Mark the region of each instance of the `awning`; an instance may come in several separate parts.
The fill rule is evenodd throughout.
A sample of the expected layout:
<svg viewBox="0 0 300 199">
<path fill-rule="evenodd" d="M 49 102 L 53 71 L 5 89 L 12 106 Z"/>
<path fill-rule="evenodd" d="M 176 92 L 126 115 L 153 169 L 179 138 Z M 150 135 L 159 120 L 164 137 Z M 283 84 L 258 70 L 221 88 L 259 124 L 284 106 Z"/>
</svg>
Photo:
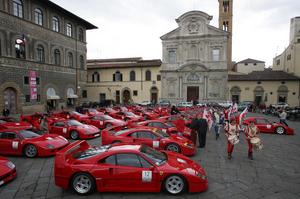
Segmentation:
<svg viewBox="0 0 300 199">
<path fill-rule="evenodd" d="M 78 98 L 78 96 L 76 95 L 67 95 L 67 98 Z"/>
<path fill-rule="evenodd" d="M 52 100 L 56 99 L 60 99 L 61 98 L 57 95 L 47 95 L 47 99 L 50 100 L 48 99 Z"/>
</svg>

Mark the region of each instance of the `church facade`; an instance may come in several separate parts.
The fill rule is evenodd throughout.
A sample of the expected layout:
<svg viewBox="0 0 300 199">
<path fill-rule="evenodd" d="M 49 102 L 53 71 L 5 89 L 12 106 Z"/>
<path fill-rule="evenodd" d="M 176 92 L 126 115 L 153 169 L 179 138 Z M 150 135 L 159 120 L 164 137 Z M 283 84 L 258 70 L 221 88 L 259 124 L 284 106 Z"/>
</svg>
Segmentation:
<svg viewBox="0 0 300 199">
<path fill-rule="evenodd" d="M 187 101 L 196 100 L 200 102 L 217 102 L 226 100 L 227 96 L 228 69 L 227 66 L 227 49 L 229 32 L 210 25 L 209 24 L 213 17 L 201 11 L 190 11 L 180 16 L 176 21 L 179 27 L 166 34 L 161 36 L 163 52 L 161 76 L 162 75 L 161 100 L 168 100 L 172 103 L 176 103 L 180 101 Z"/>
</svg>

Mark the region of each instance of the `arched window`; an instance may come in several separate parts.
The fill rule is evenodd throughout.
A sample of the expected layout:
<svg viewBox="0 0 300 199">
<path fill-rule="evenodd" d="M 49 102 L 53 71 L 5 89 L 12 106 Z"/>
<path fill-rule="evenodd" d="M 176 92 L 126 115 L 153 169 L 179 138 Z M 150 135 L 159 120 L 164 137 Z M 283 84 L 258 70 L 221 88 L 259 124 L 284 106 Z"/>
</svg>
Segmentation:
<svg viewBox="0 0 300 199">
<path fill-rule="evenodd" d="M 18 17 L 23 18 L 23 5 L 21 1 L 19 0 L 15 0 L 13 1 L 14 15 Z"/>
<path fill-rule="evenodd" d="M 69 22 L 67 25 L 67 36 L 73 37 L 72 36 L 72 26 Z"/>
<path fill-rule="evenodd" d="M 95 82 L 100 82 L 100 74 L 99 76 L 98 72 L 94 72 L 94 73 L 92 77 L 92 81 Z"/>
<path fill-rule="evenodd" d="M 79 60 L 79 69 L 84 69 L 84 60 L 82 55 L 80 55 Z"/>
<path fill-rule="evenodd" d="M 78 32 L 79 36 L 79 41 L 83 41 L 83 32 L 82 28 L 79 28 L 79 34 Z"/>
<path fill-rule="evenodd" d="M 25 45 L 22 39 L 16 39 L 15 44 L 16 58 L 21 58 L 25 59 Z"/>
<path fill-rule="evenodd" d="M 135 81 L 135 71 L 131 71 L 130 74 L 130 81 Z"/>
<path fill-rule="evenodd" d="M 68 63 L 67 61 L 68 65 L 66 66 L 73 67 L 73 57 L 72 53 L 69 52 L 68 55 L 68 61 L 67 59 Z"/>
<path fill-rule="evenodd" d="M 57 32 L 59 32 L 59 22 L 58 18 L 54 16 L 53 19 L 53 30 Z"/>
<path fill-rule="evenodd" d="M 37 48 L 37 61 L 40 62 L 44 62 L 44 49 L 42 45 L 38 45 Z"/>
<path fill-rule="evenodd" d="M 118 71 L 114 74 L 113 75 L 113 81 L 122 81 L 122 74 Z"/>
<path fill-rule="evenodd" d="M 196 46 L 195 48 L 194 44 L 190 49 L 190 58 L 197 58 Z"/>
<path fill-rule="evenodd" d="M 54 54 L 54 64 L 59 65 L 60 65 L 60 51 L 57 49 L 55 49 Z"/>
<path fill-rule="evenodd" d="M 147 81 L 151 81 L 151 71 L 147 70 L 146 72 L 146 76 L 145 80 Z"/>
<path fill-rule="evenodd" d="M 38 8 L 36 8 L 35 11 L 35 23 L 42 26 L 43 25 L 42 20 L 43 15 L 41 10 Z"/>
</svg>

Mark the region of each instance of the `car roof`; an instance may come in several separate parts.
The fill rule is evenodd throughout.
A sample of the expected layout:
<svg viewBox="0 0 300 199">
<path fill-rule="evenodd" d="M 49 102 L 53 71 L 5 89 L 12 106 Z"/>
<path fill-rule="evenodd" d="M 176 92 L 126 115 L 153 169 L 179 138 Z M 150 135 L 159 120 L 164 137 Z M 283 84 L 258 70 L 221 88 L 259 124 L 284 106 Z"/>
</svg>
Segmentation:
<svg viewBox="0 0 300 199">
<path fill-rule="evenodd" d="M 141 144 L 127 143 L 119 143 L 117 144 L 113 144 L 108 151 L 111 152 L 119 151 L 122 152 L 128 152 L 130 151 L 135 152 L 139 152 L 142 145 Z"/>
<path fill-rule="evenodd" d="M 11 131 L 9 130 L 14 131 L 18 131 L 28 129 L 32 129 L 32 127 L 26 126 L 22 126 L 20 127 L 13 127 L 9 129 L 6 129 L 0 130 L 0 132 L 7 131 Z"/>
</svg>

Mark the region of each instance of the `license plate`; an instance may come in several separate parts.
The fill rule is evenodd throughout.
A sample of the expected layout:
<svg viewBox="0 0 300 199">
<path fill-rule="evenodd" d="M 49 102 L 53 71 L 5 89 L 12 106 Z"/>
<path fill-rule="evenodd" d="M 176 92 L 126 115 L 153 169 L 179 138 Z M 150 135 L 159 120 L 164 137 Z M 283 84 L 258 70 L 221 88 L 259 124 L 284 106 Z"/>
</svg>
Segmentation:
<svg viewBox="0 0 300 199">
<path fill-rule="evenodd" d="M 99 135 L 100 134 L 95 134 L 94 137 L 98 137 Z"/>
<path fill-rule="evenodd" d="M 0 185 L 4 184 L 4 181 L 0 181 Z"/>
</svg>

